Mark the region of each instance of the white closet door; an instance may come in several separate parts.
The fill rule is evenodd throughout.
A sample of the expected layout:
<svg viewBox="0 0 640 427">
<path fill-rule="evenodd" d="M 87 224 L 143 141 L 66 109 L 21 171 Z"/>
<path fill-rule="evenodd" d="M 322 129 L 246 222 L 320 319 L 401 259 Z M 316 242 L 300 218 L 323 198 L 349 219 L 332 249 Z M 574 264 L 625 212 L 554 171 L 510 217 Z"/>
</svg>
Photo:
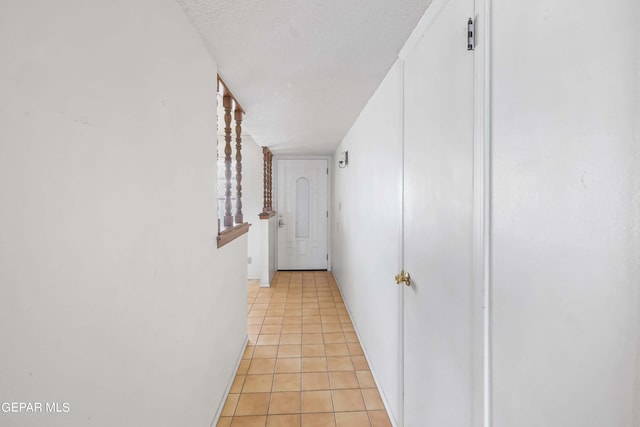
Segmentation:
<svg viewBox="0 0 640 427">
<path fill-rule="evenodd" d="M 472 294 L 473 165 L 473 52 L 467 51 L 466 27 L 468 18 L 473 16 L 473 0 L 449 0 L 405 60 L 405 79 L 404 238 L 405 268 L 412 276 L 411 287 L 405 287 L 404 304 L 405 427 L 463 427 L 471 424 L 472 358 Z"/>
</svg>

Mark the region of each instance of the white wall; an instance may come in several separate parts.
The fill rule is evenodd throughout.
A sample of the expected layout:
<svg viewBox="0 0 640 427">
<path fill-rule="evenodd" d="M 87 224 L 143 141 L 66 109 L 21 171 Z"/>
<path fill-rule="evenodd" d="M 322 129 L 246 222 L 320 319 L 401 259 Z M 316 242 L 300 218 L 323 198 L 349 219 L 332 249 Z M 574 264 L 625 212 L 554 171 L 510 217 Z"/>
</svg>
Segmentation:
<svg viewBox="0 0 640 427">
<path fill-rule="evenodd" d="M 220 404 L 246 338 L 246 235 L 222 248 L 216 249 L 215 180 L 215 65 L 179 7 L 172 0 L 40 2 L 3 1 L 0 5 L 0 94 L 0 338 L 0 399 L 4 402 L 70 402 L 69 414 L 0 414 L 0 425 L 23 426 L 137 425 L 142 426 L 209 426 Z"/>
<path fill-rule="evenodd" d="M 260 264 L 260 283 L 262 287 L 269 287 L 275 273 L 277 234 L 277 216 L 273 216 L 269 218 L 259 220 L 257 226 L 260 231 L 260 241 L 259 241 L 261 249 L 260 254 L 261 259 Z"/>
<path fill-rule="evenodd" d="M 640 52 L 637 45 L 637 18 L 640 14 L 640 3 L 636 0 L 616 0 L 607 2 L 559 1 L 528 2 L 493 1 L 493 235 L 493 406 L 495 427 L 568 427 L 630 427 L 640 425 L 639 351 L 640 321 Z"/>
<path fill-rule="evenodd" d="M 251 279 L 260 279 L 262 270 L 262 254 L 263 236 L 260 230 L 260 220 L 257 216 L 262 212 L 263 204 L 263 158 L 262 149 L 252 138 L 247 136 L 243 140 L 242 154 L 243 176 L 242 180 L 243 192 L 242 202 L 243 202 L 244 221 L 252 224 L 249 230 L 248 237 L 248 258 L 251 258 L 251 263 L 248 264 L 248 277 Z M 250 122 L 250 115 L 246 115 L 245 119 Z"/>
<path fill-rule="evenodd" d="M 362 345 L 371 363 L 371 368 L 389 403 L 394 417 L 400 415 L 400 376 L 398 370 L 401 358 L 399 343 L 400 313 L 398 308 L 401 289 L 394 283 L 394 276 L 400 271 L 400 233 L 402 94 L 401 68 L 396 64 L 385 78 L 337 149 L 334 160 L 336 163 L 342 151 L 349 150 L 349 166 L 342 169 L 333 167 L 332 226 L 332 270 L 361 339 Z"/>
</svg>

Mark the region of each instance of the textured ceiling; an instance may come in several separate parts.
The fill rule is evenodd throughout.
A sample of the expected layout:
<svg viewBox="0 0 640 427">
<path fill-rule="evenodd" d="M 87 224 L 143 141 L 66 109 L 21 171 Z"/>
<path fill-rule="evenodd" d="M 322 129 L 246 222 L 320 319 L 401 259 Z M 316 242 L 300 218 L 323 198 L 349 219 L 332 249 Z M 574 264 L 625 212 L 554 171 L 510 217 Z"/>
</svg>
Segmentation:
<svg viewBox="0 0 640 427">
<path fill-rule="evenodd" d="M 218 65 L 219 72 L 246 112 L 244 126 L 260 145 L 270 147 L 275 153 L 322 154 L 332 153 L 397 57 L 398 52 L 428 6 L 429 0 L 177 0 L 200 34 Z"/>
</svg>

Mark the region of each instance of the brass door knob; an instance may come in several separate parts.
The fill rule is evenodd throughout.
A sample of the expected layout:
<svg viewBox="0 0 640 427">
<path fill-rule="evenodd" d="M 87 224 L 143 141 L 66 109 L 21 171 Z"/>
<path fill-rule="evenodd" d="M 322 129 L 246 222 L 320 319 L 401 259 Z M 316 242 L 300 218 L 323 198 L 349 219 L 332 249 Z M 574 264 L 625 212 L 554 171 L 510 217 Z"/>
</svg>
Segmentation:
<svg viewBox="0 0 640 427">
<path fill-rule="evenodd" d="M 411 280 L 410 274 L 408 272 L 404 272 L 404 270 L 402 270 L 399 274 L 395 276 L 396 283 L 399 284 L 404 282 L 406 286 L 410 286 Z"/>
</svg>

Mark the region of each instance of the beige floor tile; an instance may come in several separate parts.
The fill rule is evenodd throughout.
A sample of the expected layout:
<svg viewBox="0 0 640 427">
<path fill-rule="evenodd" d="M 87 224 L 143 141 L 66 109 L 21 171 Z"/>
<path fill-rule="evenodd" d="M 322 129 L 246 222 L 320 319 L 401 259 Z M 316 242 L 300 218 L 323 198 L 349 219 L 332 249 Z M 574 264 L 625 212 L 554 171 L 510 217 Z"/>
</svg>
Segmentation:
<svg viewBox="0 0 640 427">
<path fill-rule="evenodd" d="M 359 343 L 348 343 L 349 352 L 351 356 L 360 356 L 364 355 L 363 351 Z"/>
<path fill-rule="evenodd" d="M 281 333 L 282 325 L 280 324 L 265 324 L 261 326 L 260 334 L 268 335 L 273 334 L 279 334 Z"/>
<path fill-rule="evenodd" d="M 282 334 L 280 337 L 280 344 L 301 344 L 302 342 L 302 335 L 300 334 Z"/>
<path fill-rule="evenodd" d="M 332 412 L 333 410 L 331 395 L 331 391 L 302 391 L 302 413 L 323 412 Z"/>
<path fill-rule="evenodd" d="M 278 345 L 257 345 L 254 351 L 253 359 L 268 358 L 276 358 L 278 351 Z"/>
<path fill-rule="evenodd" d="M 276 359 L 253 359 L 249 367 L 248 374 L 271 374 L 274 372 L 276 361 Z"/>
<path fill-rule="evenodd" d="M 222 411 L 221 412 L 221 416 L 233 416 L 240 396 L 240 394 L 229 394 Z"/>
<path fill-rule="evenodd" d="M 240 393 L 244 384 L 245 379 L 247 375 L 236 375 L 230 389 L 230 393 Z"/>
<path fill-rule="evenodd" d="M 273 317 L 280 316 L 284 316 L 285 312 L 285 309 L 283 308 L 279 308 L 275 309 L 268 309 L 266 313 L 266 317 Z"/>
<path fill-rule="evenodd" d="M 369 411 L 368 413 L 372 426 L 373 427 L 392 427 L 391 421 L 387 415 L 386 411 L 382 410 L 377 411 Z"/>
<path fill-rule="evenodd" d="M 288 373 L 286 374 L 275 374 L 274 379 L 272 390 L 273 392 L 288 391 L 301 391 L 301 373 Z"/>
<path fill-rule="evenodd" d="M 229 427 L 231 426 L 232 418 L 233 417 L 220 417 L 216 425 L 216 427 Z"/>
<path fill-rule="evenodd" d="M 281 315 L 279 316 L 265 316 L 264 320 L 263 325 L 279 325 L 283 324 L 283 316 Z"/>
<path fill-rule="evenodd" d="M 370 427 L 370 424 L 367 412 L 362 411 L 358 412 L 341 412 L 335 414 L 336 422 L 336 427 Z"/>
<path fill-rule="evenodd" d="M 364 356 L 352 356 L 351 359 L 355 370 L 369 370 L 369 367 L 367 362 Z"/>
<path fill-rule="evenodd" d="M 239 417 L 234 417 L 231 424 L 231 427 L 264 427 L 266 423 L 266 416 L 241 416 Z"/>
<path fill-rule="evenodd" d="M 254 324 L 255 325 L 248 325 L 248 333 L 253 335 L 261 333 L 260 332 L 262 327 L 263 326 Z"/>
<path fill-rule="evenodd" d="M 254 415 L 267 415 L 271 393 L 242 393 L 240 396 L 235 412 L 235 416 Z"/>
<path fill-rule="evenodd" d="M 311 390 L 326 390 L 330 389 L 329 375 L 325 372 L 304 372 L 302 375 L 302 390 L 308 391 Z"/>
<path fill-rule="evenodd" d="M 301 423 L 301 418 L 300 414 L 292 414 L 288 415 L 267 415 L 266 427 L 300 427 Z"/>
<path fill-rule="evenodd" d="M 303 316 L 302 323 L 305 324 L 319 324 L 321 323 L 321 319 L 320 316 Z"/>
<path fill-rule="evenodd" d="M 302 365 L 301 362 L 301 358 L 281 358 L 277 360 L 275 372 L 278 373 L 290 373 L 301 372 Z"/>
<path fill-rule="evenodd" d="M 302 357 L 325 357 L 325 346 L 322 344 L 302 344 Z"/>
<path fill-rule="evenodd" d="M 349 349 L 346 343 L 333 343 L 331 344 L 325 344 L 325 350 L 327 356 L 349 356 Z"/>
<path fill-rule="evenodd" d="M 301 411 L 301 407 L 300 392 L 276 392 L 271 394 L 271 399 L 269 407 L 269 414 L 299 414 Z"/>
<path fill-rule="evenodd" d="M 301 324 L 302 322 L 302 317 L 300 316 L 284 316 L 282 324 Z"/>
<path fill-rule="evenodd" d="M 323 344 L 323 334 L 319 333 L 303 333 L 302 336 L 302 344 Z"/>
<path fill-rule="evenodd" d="M 247 375 L 242 390 L 243 393 L 261 392 L 270 392 L 272 388 L 273 380 L 273 375 L 269 374 L 260 374 L 256 375 Z"/>
<path fill-rule="evenodd" d="M 318 301 L 319 299 L 319 304 L 318 304 L 320 309 L 332 308 L 335 309 L 335 304 L 332 299 L 333 298 L 327 297 L 321 297 L 319 294 Z"/>
<path fill-rule="evenodd" d="M 323 334 L 324 333 L 339 333 L 343 332 L 342 328 L 339 323 L 325 323 L 321 325 Z"/>
<path fill-rule="evenodd" d="M 322 316 L 321 324 L 339 324 L 341 320 L 339 316 Z"/>
<path fill-rule="evenodd" d="M 302 333 L 302 325 L 300 324 L 283 324 L 282 327 L 281 333 L 286 334 L 298 334 Z"/>
<path fill-rule="evenodd" d="M 333 413 L 306 413 L 302 415 L 302 427 L 335 427 L 335 417 Z"/>
<path fill-rule="evenodd" d="M 355 332 L 346 332 L 344 333 L 345 337 L 345 341 L 348 343 L 353 342 L 359 342 L 359 341 Z"/>
<path fill-rule="evenodd" d="M 350 317 L 346 314 L 342 315 L 339 315 L 340 324 L 341 323 L 351 325 L 351 321 Z"/>
<path fill-rule="evenodd" d="M 237 372 L 237 374 L 246 374 L 250 365 L 251 361 L 251 359 L 247 359 L 245 360 L 241 360 Z"/>
<path fill-rule="evenodd" d="M 265 345 L 277 345 L 279 344 L 280 336 L 279 334 L 261 334 L 258 338 L 256 345 L 258 346 Z"/>
<path fill-rule="evenodd" d="M 321 324 L 303 324 L 302 327 L 302 332 L 305 333 L 322 333 L 323 329 Z"/>
<path fill-rule="evenodd" d="M 345 356 L 337 356 L 335 357 L 327 357 L 329 371 L 343 371 L 354 370 L 354 366 L 352 362 L 352 358 Z"/>
<path fill-rule="evenodd" d="M 325 344 L 338 343 L 343 343 L 345 342 L 345 338 L 343 333 L 341 332 L 337 332 L 339 333 L 324 333 L 323 336 L 324 342 Z"/>
<path fill-rule="evenodd" d="M 342 326 L 343 331 L 346 332 L 355 332 L 355 330 L 352 324 L 350 323 L 343 323 Z"/>
<path fill-rule="evenodd" d="M 280 345 L 278 351 L 277 358 L 295 357 L 302 357 L 302 347 L 298 343 L 293 345 Z"/>
<path fill-rule="evenodd" d="M 366 409 L 365 403 L 362 396 L 360 389 L 345 389 L 343 390 L 332 390 L 332 394 L 334 409 L 336 412 L 349 411 L 361 411 Z M 380 409 L 378 408 L 370 408 L 373 409 Z"/>
<path fill-rule="evenodd" d="M 356 375 L 353 371 L 340 371 L 338 372 L 329 372 L 331 388 L 334 389 L 348 389 L 359 388 L 359 384 Z"/>
<path fill-rule="evenodd" d="M 356 374 L 360 388 L 375 388 L 376 386 L 375 381 L 370 371 L 355 371 Z"/>
<path fill-rule="evenodd" d="M 318 372 L 327 371 L 327 361 L 326 357 L 302 357 L 302 372 Z"/>
<path fill-rule="evenodd" d="M 381 398 L 380 394 L 376 388 L 369 388 L 367 389 L 361 389 L 361 392 L 365 401 L 366 409 L 370 411 L 375 410 L 380 410 L 384 409 L 384 405 Z"/>
</svg>

